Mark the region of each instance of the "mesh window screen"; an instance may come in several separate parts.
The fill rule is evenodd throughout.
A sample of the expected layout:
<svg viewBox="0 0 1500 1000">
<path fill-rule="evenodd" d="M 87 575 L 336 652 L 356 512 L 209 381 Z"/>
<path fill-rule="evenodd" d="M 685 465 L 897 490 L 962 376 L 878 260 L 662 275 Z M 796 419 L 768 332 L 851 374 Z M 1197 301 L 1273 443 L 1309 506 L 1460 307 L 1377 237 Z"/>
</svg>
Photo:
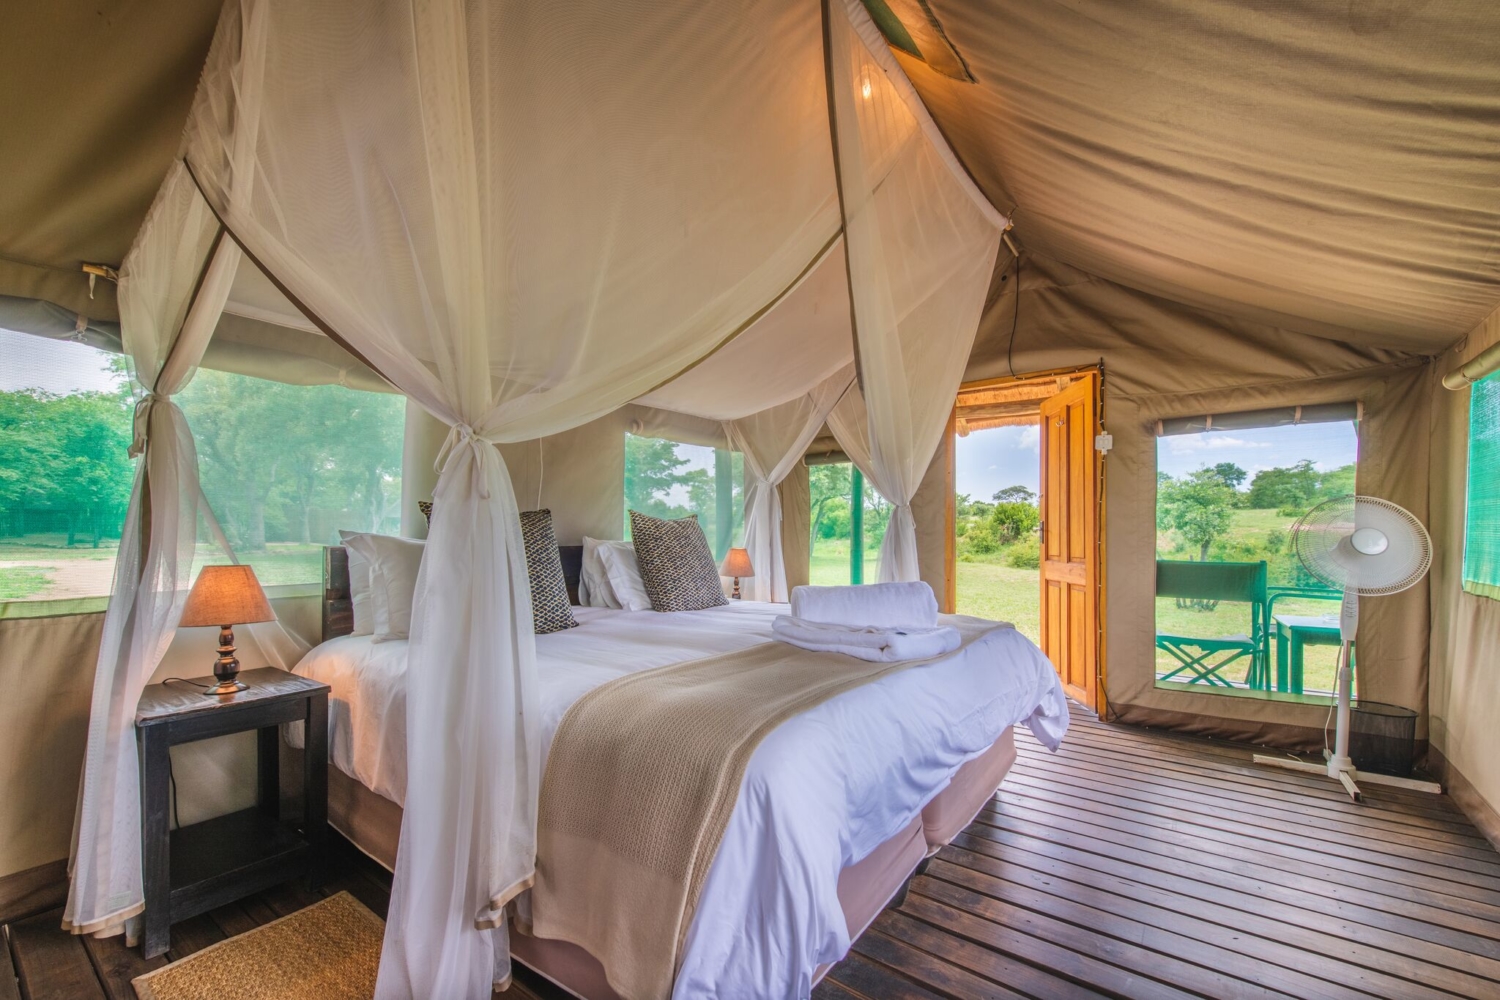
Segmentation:
<svg viewBox="0 0 1500 1000">
<path fill-rule="evenodd" d="M 201 368 L 177 398 L 193 432 L 204 494 L 240 560 L 253 566 L 264 587 L 316 585 L 322 578 L 322 546 L 336 542 L 340 529 L 398 533 L 404 402 L 401 396 L 348 389 L 337 385 L 300 386 Z M 200 551 L 214 555 L 211 540 L 200 536 Z"/>
<path fill-rule="evenodd" d="M 716 560 L 722 560 L 730 547 L 743 544 L 744 495 L 744 456 L 740 452 L 629 434 L 625 437 L 625 526 L 629 538 L 629 511 L 634 510 L 658 518 L 669 519 L 697 516 Z"/>
<path fill-rule="evenodd" d="M 1471 392 L 1470 428 L 1463 588 L 1468 592 L 1500 600 L 1500 372 L 1473 384 Z"/>
</svg>

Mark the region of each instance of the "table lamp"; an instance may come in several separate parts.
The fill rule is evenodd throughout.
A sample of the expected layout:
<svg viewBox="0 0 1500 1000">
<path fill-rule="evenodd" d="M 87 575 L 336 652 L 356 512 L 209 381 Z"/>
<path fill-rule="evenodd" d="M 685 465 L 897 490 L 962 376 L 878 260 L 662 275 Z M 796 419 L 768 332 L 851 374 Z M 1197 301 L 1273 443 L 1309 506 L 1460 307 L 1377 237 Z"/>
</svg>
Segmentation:
<svg viewBox="0 0 1500 1000">
<path fill-rule="evenodd" d="M 754 571 L 747 550 L 743 548 L 731 548 L 720 567 L 722 575 L 733 577 L 733 588 L 731 598 L 736 599 L 741 599 L 740 578 L 754 576 Z"/>
<path fill-rule="evenodd" d="M 231 694 L 245 690 L 248 686 L 237 680 L 239 662 L 235 655 L 232 625 L 276 620 L 275 615 L 251 567 L 246 565 L 211 565 L 203 567 L 188 597 L 180 623 L 182 627 L 219 626 L 221 631 L 213 673 L 218 683 L 204 692 L 209 696 Z"/>
</svg>

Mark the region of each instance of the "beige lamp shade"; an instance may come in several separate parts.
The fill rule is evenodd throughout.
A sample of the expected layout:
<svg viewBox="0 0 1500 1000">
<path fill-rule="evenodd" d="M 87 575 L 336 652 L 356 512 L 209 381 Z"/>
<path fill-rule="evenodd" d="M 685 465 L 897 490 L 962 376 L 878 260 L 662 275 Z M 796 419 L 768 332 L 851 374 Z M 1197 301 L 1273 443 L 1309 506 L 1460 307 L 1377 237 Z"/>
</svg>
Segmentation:
<svg viewBox="0 0 1500 1000">
<path fill-rule="evenodd" d="M 189 595 L 180 623 L 182 627 L 221 626 L 270 621 L 276 618 L 252 568 L 247 565 L 211 565 L 203 567 Z"/>
<path fill-rule="evenodd" d="M 750 577 L 755 574 L 746 548 L 731 548 L 721 566 L 721 575 L 738 578 Z"/>
</svg>

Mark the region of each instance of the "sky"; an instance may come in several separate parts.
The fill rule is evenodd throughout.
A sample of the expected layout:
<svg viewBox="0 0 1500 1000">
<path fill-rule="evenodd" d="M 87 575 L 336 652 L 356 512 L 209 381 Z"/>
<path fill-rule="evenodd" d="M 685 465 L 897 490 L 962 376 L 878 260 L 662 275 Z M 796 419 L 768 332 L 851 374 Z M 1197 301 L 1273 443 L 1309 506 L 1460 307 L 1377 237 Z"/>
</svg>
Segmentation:
<svg viewBox="0 0 1500 1000">
<path fill-rule="evenodd" d="M 1040 489 L 1039 425 L 1015 426 L 978 431 L 956 439 L 955 466 L 956 492 L 977 500 L 989 501 L 995 492 L 1012 485 L 1021 485 L 1035 493 Z"/>
<path fill-rule="evenodd" d="M 1198 434 L 1165 436 L 1158 439 L 1158 469 L 1177 477 L 1204 467 L 1227 461 L 1247 470 L 1248 476 L 1241 488 L 1246 490 L 1257 472 L 1268 468 L 1289 466 L 1301 460 L 1311 460 L 1316 468 L 1326 471 L 1354 463 L 1356 455 L 1356 432 L 1352 420 L 1243 430 L 1203 432 Z"/>
<path fill-rule="evenodd" d="M 1311 460 L 1318 469 L 1329 470 L 1355 462 L 1356 438 L 1353 421 L 1167 436 L 1158 440 L 1158 468 L 1176 477 L 1226 460 L 1240 466 L 1249 473 L 1241 489 L 1247 489 L 1256 472 L 1272 467 L 1289 466 L 1303 459 Z M 955 465 L 957 492 L 978 500 L 989 500 L 996 491 L 1011 485 L 1022 485 L 1036 493 L 1039 489 L 1040 459 L 1038 426 L 1030 425 L 977 431 L 957 439 Z"/>
<path fill-rule="evenodd" d="M 36 336 L 0 329 L 0 392 L 36 388 L 60 395 L 86 390 L 109 391 L 116 387 L 116 377 L 106 371 L 105 366 L 111 355 L 90 346 L 70 341 L 56 341 Z"/>
</svg>

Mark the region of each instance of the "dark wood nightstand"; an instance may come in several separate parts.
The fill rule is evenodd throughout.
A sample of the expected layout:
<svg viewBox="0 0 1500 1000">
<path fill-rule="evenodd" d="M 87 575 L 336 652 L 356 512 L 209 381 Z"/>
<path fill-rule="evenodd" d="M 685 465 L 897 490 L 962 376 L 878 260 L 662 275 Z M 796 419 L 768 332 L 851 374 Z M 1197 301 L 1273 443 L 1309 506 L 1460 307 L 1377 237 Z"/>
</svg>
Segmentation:
<svg viewBox="0 0 1500 1000">
<path fill-rule="evenodd" d="M 136 723 L 142 790 L 142 859 L 145 907 L 143 953 L 149 959 L 169 950 L 170 925 L 305 873 L 315 883 L 321 876 L 322 856 L 326 838 L 328 685 L 274 668 L 261 668 L 239 674 L 249 689 L 229 696 L 209 697 L 185 684 L 146 686 L 137 708 Z M 170 831 L 170 746 L 245 731 L 258 730 L 257 806 Z M 301 822 L 283 820 L 280 814 L 279 767 L 279 724 L 296 721 L 305 722 L 304 810 Z"/>
</svg>

